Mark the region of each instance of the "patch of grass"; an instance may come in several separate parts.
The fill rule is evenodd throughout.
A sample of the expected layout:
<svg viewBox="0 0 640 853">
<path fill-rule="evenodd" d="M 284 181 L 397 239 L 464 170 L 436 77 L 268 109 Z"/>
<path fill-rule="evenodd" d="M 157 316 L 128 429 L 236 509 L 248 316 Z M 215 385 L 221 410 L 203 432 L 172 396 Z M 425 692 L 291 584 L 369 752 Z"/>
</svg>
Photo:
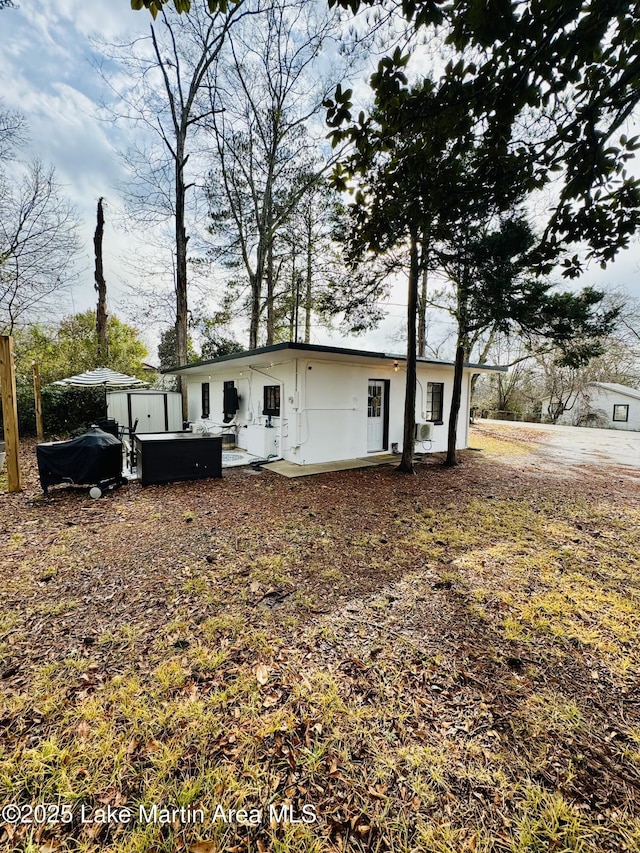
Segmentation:
<svg viewBox="0 0 640 853">
<path fill-rule="evenodd" d="M 455 563 L 457 571 L 464 574 L 471 596 L 503 602 L 501 622 L 506 639 L 531 644 L 542 638 L 563 640 L 596 651 L 608 668 L 622 678 L 632 677 L 634 650 L 640 654 L 640 624 L 636 616 L 640 608 L 640 584 L 628 556 L 640 546 L 638 529 L 620 509 L 578 502 L 567 508 L 567 520 L 557 520 L 557 506 L 544 500 L 533 503 L 498 500 L 487 502 L 474 500 L 454 515 L 431 515 L 417 530 L 416 541 L 431 558 Z M 601 535 L 594 537 L 588 532 L 610 514 L 617 520 L 616 537 L 618 552 L 612 551 L 610 541 Z M 455 578 L 446 570 L 439 573 L 455 584 Z"/>
<path fill-rule="evenodd" d="M 222 613 L 206 620 L 199 626 L 199 630 L 203 637 L 214 639 L 224 636 L 234 638 L 238 636 L 245 628 L 246 623 L 242 617 L 237 615 Z"/>
<path fill-rule="evenodd" d="M 517 455 L 527 455 L 533 452 L 532 445 L 516 440 L 498 438 L 482 431 L 477 428 L 472 437 L 472 449 L 476 450 L 480 450 L 489 455 L 500 457 L 505 457 Z"/>
<path fill-rule="evenodd" d="M 171 659 L 160 664 L 156 669 L 154 674 L 162 690 L 166 692 L 174 691 L 184 685 L 187 679 L 189 673 L 185 669 L 182 663 L 176 659 Z"/>
<path fill-rule="evenodd" d="M 419 849 L 436 853 L 460 853 L 460 851 L 473 851 L 479 853 L 492 849 L 491 843 L 485 839 L 483 833 L 473 829 L 468 830 L 452 827 L 450 823 L 443 823 L 436 826 L 421 820 L 418 837 Z"/>
<path fill-rule="evenodd" d="M 250 575 L 253 580 L 268 586 L 278 585 L 293 586 L 294 582 L 288 573 L 285 559 L 283 555 L 278 554 L 276 555 L 266 555 L 258 557 L 251 570 Z"/>
<path fill-rule="evenodd" d="M 79 605 L 79 601 L 67 600 L 68 601 L 46 602 L 39 603 L 35 607 L 33 611 L 41 615 L 50 616 L 58 616 L 73 610 Z"/>
<path fill-rule="evenodd" d="M 529 732 L 532 737 L 537 737 L 551 730 L 567 733 L 577 730 L 583 722 L 583 716 L 575 701 L 568 701 L 561 695 L 547 690 L 540 693 L 535 693 L 529 696 L 521 705 L 517 713 L 526 720 Z"/>
<path fill-rule="evenodd" d="M 561 850 L 567 853 L 587 853 L 597 848 L 598 829 L 577 809 L 558 793 L 550 793 L 535 785 L 526 785 L 524 795 L 519 804 L 515 819 L 516 827 L 516 837 L 511 847 L 512 853 L 546 853 L 551 850 Z"/>
<path fill-rule="evenodd" d="M 226 659 L 228 654 L 227 650 L 221 649 L 212 649 L 202 646 L 198 646 L 192 654 L 191 658 L 193 666 L 199 671 L 205 673 L 211 673 L 219 669 Z"/>
<path fill-rule="evenodd" d="M 39 575 L 37 579 L 40 581 L 47 581 L 57 576 L 58 572 L 58 568 L 51 566 L 44 568 Z"/>
</svg>

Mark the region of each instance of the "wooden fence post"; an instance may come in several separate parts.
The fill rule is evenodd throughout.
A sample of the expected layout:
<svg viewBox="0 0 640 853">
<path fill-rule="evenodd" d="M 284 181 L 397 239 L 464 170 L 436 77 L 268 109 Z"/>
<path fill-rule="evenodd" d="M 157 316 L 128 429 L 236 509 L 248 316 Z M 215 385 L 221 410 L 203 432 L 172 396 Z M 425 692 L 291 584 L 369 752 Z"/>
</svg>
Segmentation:
<svg viewBox="0 0 640 853">
<path fill-rule="evenodd" d="M 13 351 L 13 337 L 5 335 L 0 335 L 0 379 L 6 451 L 6 463 L 9 492 L 16 492 L 21 490 L 21 476 L 19 458 L 19 442 L 15 369 Z"/>
<path fill-rule="evenodd" d="M 34 394 L 34 398 L 36 422 L 37 438 L 38 442 L 44 442 L 41 390 L 39 367 L 38 363 L 34 361 L 32 364 L 33 374 Z"/>
</svg>

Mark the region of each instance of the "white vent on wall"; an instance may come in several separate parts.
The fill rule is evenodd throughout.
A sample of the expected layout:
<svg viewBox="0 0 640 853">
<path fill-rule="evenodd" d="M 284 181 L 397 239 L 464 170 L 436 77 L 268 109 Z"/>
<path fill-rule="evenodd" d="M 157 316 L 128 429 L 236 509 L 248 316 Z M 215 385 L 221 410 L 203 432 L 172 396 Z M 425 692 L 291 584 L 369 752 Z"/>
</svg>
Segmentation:
<svg viewBox="0 0 640 853">
<path fill-rule="evenodd" d="M 433 423 L 417 423 L 415 430 L 415 436 L 416 440 L 422 442 L 427 441 L 431 441 L 433 437 Z"/>
</svg>

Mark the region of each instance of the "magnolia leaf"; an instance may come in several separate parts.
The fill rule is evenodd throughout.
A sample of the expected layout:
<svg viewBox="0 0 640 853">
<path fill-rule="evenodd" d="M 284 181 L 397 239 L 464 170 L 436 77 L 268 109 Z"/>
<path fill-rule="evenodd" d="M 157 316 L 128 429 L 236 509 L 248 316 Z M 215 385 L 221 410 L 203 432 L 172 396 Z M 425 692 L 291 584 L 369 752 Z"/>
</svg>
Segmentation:
<svg viewBox="0 0 640 853">
<path fill-rule="evenodd" d="M 269 671 L 265 664 L 258 664 L 254 669 L 254 673 L 259 684 L 264 685 L 268 682 L 269 678 Z"/>
</svg>

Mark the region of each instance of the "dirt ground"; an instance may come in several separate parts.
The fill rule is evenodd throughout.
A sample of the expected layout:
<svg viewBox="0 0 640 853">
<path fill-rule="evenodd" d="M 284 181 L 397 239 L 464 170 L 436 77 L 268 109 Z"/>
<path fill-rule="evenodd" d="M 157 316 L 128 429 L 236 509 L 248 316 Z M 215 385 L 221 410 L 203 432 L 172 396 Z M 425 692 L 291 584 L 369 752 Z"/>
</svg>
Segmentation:
<svg viewBox="0 0 640 853">
<path fill-rule="evenodd" d="M 0 494 L 0 535 L 3 593 L 0 609 L 0 805 L 15 804 L 0 820 L 2 850 L 57 851 L 312 851 L 512 851 L 640 851 L 640 477 L 626 466 L 563 464 L 547 452 L 539 430 L 484 423 L 477 426 L 459 467 L 447 470 L 432 456 L 409 478 L 389 466 L 291 480 L 233 468 L 220 480 L 147 487 L 131 484 L 92 502 L 85 489 L 55 489 L 43 500 L 37 481 L 33 445 L 24 445 L 25 490 L 17 495 Z"/>
</svg>

